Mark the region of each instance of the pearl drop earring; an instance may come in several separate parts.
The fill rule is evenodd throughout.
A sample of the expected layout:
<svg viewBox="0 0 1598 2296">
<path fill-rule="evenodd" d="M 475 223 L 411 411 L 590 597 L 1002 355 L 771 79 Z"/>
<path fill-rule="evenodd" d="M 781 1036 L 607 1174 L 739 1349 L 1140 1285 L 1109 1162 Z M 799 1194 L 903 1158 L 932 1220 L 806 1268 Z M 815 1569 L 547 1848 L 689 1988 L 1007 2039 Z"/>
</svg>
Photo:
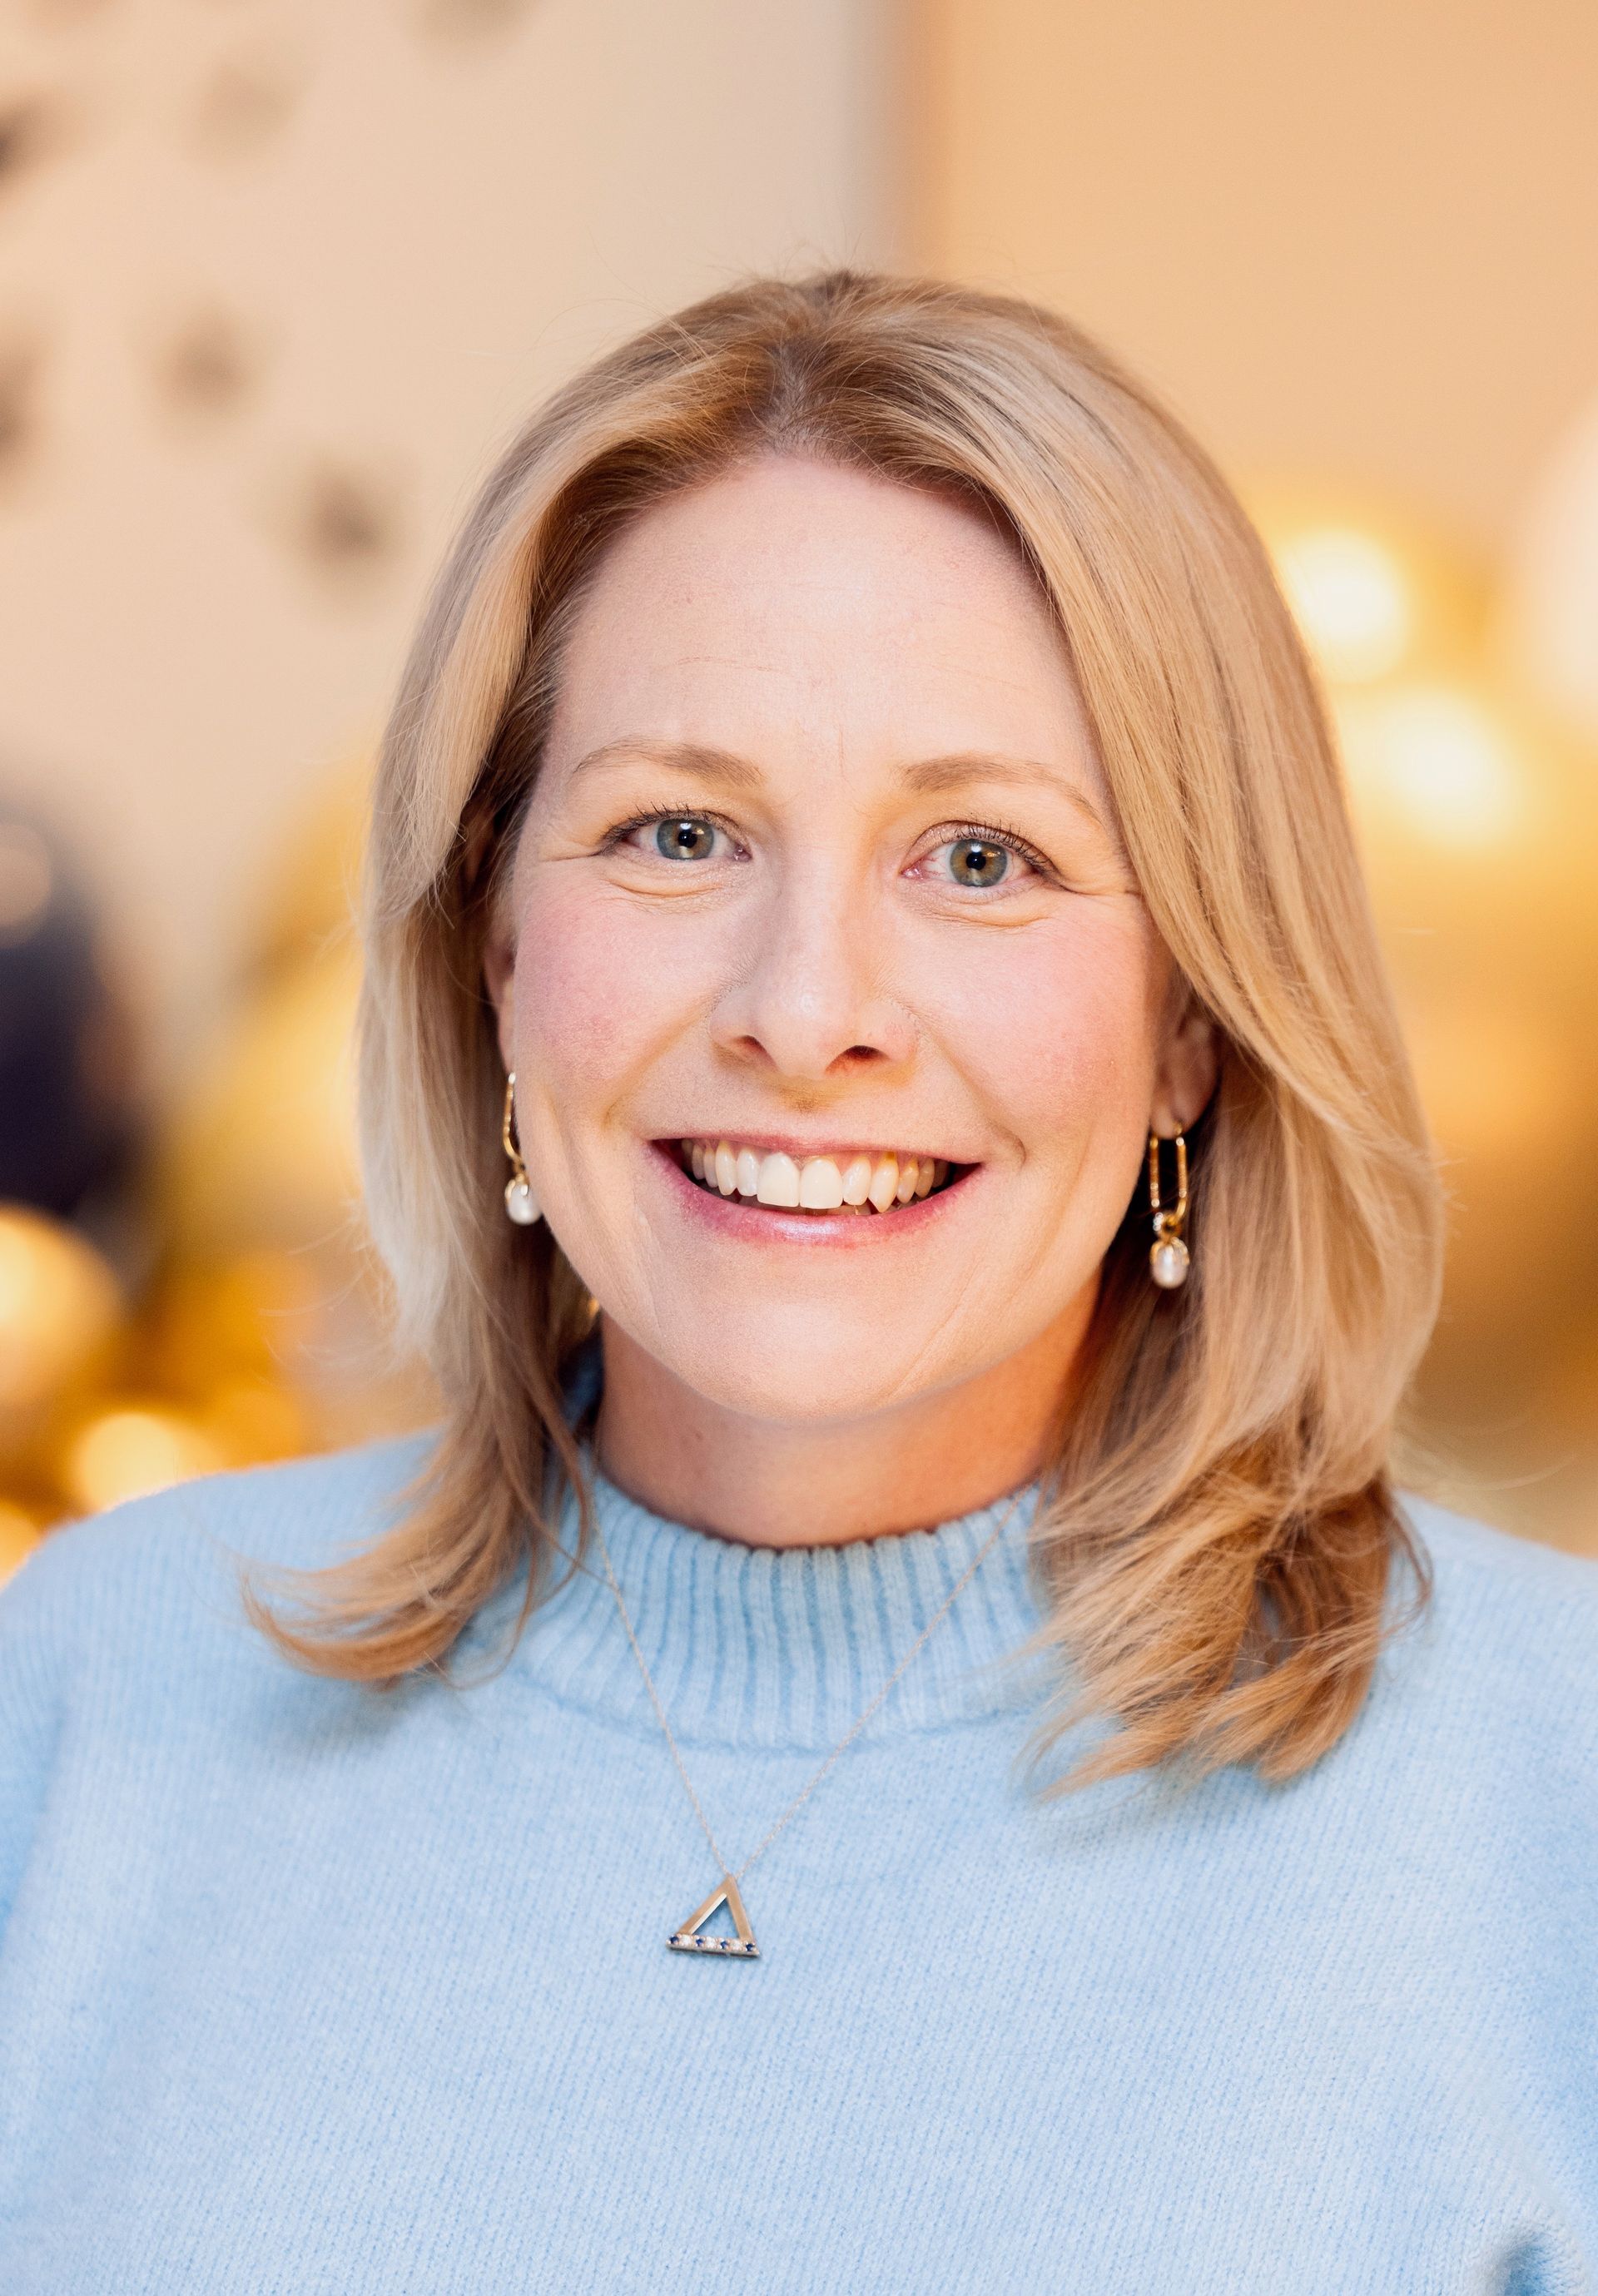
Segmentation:
<svg viewBox="0 0 1598 2296">
<path fill-rule="evenodd" d="M 1151 1131 L 1148 1153 L 1149 1192 L 1154 1236 L 1150 1253 L 1151 1275 L 1155 1284 L 1165 1291 L 1177 1289 L 1187 1280 L 1191 1256 L 1182 1235 L 1188 1206 L 1186 1143 L 1180 1129 L 1174 1138 L 1176 1160 L 1177 1201 L 1174 1207 L 1162 1208 L 1160 1177 L 1160 1136 Z"/>
<path fill-rule="evenodd" d="M 514 1128 L 514 1101 L 515 1074 L 512 1071 L 507 1078 L 502 1124 L 502 1142 L 513 1173 L 504 1192 L 508 1218 L 516 1225 L 529 1227 L 539 1222 L 542 1210 L 533 1192 L 516 1140 Z"/>
</svg>

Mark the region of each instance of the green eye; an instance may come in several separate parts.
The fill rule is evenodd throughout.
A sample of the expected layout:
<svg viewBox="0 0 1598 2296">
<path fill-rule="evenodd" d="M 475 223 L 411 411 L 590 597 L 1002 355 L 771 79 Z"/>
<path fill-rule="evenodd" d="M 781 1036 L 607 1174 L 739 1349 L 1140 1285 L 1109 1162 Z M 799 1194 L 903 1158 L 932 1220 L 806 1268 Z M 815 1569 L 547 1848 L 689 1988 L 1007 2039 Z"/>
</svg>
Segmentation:
<svg viewBox="0 0 1598 2296">
<path fill-rule="evenodd" d="M 978 888 L 987 888 L 997 884 L 1006 873 L 1010 856 L 1005 847 L 984 840 L 963 838 L 949 848 L 951 873 L 957 882 Z"/>
<path fill-rule="evenodd" d="M 684 816 L 660 820 L 655 831 L 655 841 L 660 854 L 671 860 L 695 860 L 708 857 L 714 845 L 715 829 L 713 824 L 700 817 Z"/>
</svg>

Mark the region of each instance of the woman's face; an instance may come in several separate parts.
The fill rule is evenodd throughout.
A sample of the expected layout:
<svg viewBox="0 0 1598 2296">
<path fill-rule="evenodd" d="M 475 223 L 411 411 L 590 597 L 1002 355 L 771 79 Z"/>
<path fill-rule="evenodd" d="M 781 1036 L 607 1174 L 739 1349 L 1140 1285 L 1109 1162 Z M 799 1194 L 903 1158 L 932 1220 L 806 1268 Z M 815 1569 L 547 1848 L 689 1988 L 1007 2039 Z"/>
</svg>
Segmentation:
<svg viewBox="0 0 1598 2296">
<path fill-rule="evenodd" d="M 772 1421 L 856 1420 L 953 1387 L 1079 1323 L 1083 1300 L 1139 1181 L 1148 1131 L 1192 1120 L 1209 1089 L 1201 1036 L 1167 1021 L 1171 972 L 1128 866 L 1061 636 L 1014 551 L 980 516 L 942 497 L 807 460 L 770 457 L 666 502 L 627 529 L 604 561 L 570 638 L 548 744 L 488 967 L 530 1179 L 558 1242 L 609 1317 L 686 1386 L 717 1405 Z"/>
</svg>

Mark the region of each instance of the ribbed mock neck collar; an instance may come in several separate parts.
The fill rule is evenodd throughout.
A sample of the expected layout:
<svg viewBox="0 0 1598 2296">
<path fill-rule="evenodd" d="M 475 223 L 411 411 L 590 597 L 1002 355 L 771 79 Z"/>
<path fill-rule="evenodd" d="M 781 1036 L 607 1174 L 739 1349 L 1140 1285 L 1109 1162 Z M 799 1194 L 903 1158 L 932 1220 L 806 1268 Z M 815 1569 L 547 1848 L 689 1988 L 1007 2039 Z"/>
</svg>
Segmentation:
<svg viewBox="0 0 1598 2296">
<path fill-rule="evenodd" d="M 611 1483 L 584 1450 L 601 1529 L 640 1645 L 673 1730 L 682 1742 L 826 1749 L 842 1735 L 892 1674 L 987 1538 L 1004 1519 L 996 1543 L 868 1726 L 873 1736 L 927 1730 L 1036 1702 L 1047 1663 L 1012 1656 L 1039 1622 L 1027 1538 L 1037 1496 L 1035 1486 L 938 1527 L 830 1546 L 771 1550 L 693 1529 L 651 1513 Z M 595 1544 L 575 1570 L 557 1562 L 553 1591 L 533 1612 L 510 1664 L 529 1672 L 552 1694 L 651 1731 L 658 1727 Z M 519 1608 L 520 1587 L 497 1597 L 485 1627 L 496 1632 Z M 579 1528 L 576 1500 L 566 1502 L 561 1545 L 575 1554 Z"/>
</svg>

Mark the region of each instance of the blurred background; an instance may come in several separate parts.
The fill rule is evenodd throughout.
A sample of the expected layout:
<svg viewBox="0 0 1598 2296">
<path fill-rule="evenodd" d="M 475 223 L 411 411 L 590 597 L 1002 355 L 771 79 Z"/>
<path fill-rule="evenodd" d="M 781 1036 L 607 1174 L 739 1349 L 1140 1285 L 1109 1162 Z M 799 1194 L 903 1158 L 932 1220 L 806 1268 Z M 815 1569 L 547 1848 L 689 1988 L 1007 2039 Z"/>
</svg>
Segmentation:
<svg viewBox="0 0 1598 2296">
<path fill-rule="evenodd" d="M 348 916 L 372 746 L 426 586 L 479 477 L 537 399 L 604 343 L 750 268 L 848 260 L 931 269 L 1040 296 L 1100 332 L 1184 414 L 1253 504 L 1329 685 L 1387 947 L 1445 1162 L 1453 1212 L 1447 1303 L 1416 1402 L 1415 1453 L 1438 1494 L 1521 1533 L 1598 1552 L 1598 301 L 1591 288 L 1598 226 L 1598 14 L 1571 0 L 1357 0 L 1303 11 L 1249 0 L 1070 11 L 1045 0 L 8 0 L 0 42 L 0 1574 L 54 1523 L 170 1480 L 424 1422 L 426 1382 L 389 1357 L 355 1199 L 347 1043 L 356 978 Z"/>
</svg>

